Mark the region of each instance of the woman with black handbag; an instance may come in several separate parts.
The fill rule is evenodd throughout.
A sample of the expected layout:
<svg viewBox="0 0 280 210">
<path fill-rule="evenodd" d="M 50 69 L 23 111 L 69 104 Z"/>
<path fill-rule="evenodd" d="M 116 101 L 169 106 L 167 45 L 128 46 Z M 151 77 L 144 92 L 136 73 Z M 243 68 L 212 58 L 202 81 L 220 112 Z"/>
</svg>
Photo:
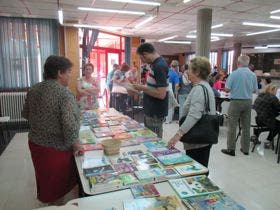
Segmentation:
<svg viewBox="0 0 280 210">
<path fill-rule="evenodd" d="M 215 106 L 215 97 L 212 89 L 207 81 L 208 75 L 210 74 L 211 68 L 210 64 L 208 59 L 204 57 L 197 57 L 192 59 L 190 63 L 190 71 L 189 78 L 193 85 L 192 89 L 182 108 L 183 112 L 183 116 L 180 120 L 180 126 L 178 130 L 174 136 L 169 140 L 168 145 L 170 148 L 175 146 L 175 145 L 180 139 L 184 144 L 184 149 L 186 150 L 186 154 L 192 158 L 206 167 L 208 166 L 210 151 L 212 144 L 217 143 L 219 130 L 218 118 L 217 118 Z"/>
</svg>

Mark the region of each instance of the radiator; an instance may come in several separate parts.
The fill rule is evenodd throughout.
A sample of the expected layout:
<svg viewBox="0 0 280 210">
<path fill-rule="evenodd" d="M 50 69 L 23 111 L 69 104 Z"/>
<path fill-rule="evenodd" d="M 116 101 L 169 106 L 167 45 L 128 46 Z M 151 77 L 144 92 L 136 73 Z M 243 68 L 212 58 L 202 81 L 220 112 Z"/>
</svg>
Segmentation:
<svg viewBox="0 0 280 210">
<path fill-rule="evenodd" d="M 19 122 L 26 121 L 23 117 L 22 119 L 21 113 L 23 106 L 24 105 L 27 92 L 0 92 L 0 110 L 1 116 L 9 116 L 11 122 Z"/>
</svg>

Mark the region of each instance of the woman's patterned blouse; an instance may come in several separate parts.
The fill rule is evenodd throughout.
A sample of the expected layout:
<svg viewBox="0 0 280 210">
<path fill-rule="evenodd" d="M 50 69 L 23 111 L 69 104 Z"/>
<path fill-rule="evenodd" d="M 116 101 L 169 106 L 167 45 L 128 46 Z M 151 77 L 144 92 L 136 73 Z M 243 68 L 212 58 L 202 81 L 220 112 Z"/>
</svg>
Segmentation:
<svg viewBox="0 0 280 210">
<path fill-rule="evenodd" d="M 29 134 L 29 140 L 36 144 L 54 148 L 63 151 L 72 149 L 72 145 L 78 141 L 80 123 L 79 125 L 79 109 L 74 96 L 67 87 L 64 87 L 55 80 L 47 80 L 33 86 L 28 93 L 22 113 L 23 117 L 28 120 L 31 128 Z"/>
</svg>

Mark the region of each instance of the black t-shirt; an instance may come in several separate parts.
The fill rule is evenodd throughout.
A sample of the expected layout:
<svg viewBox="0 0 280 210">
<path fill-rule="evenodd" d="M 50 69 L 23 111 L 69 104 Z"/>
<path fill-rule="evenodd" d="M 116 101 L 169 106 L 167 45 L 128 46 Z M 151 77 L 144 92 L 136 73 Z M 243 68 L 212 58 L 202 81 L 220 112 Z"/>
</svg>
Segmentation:
<svg viewBox="0 0 280 210">
<path fill-rule="evenodd" d="M 166 87 L 167 89 L 168 85 L 168 74 L 169 68 L 165 61 L 162 57 L 157 57 L 151 65 L 151 70 L 147 79 L 147 86 L 153 88 Z M 168 93 L 167 91 L 165 99 L 160 99 L 144 94 L 143 104 L 144 106 L 144 114 L 151 117 L 155 116 L 159 118 L 162 118 L 166 116 L 168 112 Z"/>
</svg>

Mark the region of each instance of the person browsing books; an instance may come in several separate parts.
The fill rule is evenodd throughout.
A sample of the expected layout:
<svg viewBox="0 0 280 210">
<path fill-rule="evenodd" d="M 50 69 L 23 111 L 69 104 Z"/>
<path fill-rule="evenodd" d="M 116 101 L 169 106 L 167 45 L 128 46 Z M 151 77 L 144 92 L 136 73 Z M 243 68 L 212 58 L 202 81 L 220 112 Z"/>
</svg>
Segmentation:
<svg viewBox="0 0 280 210">
<path fill-rule="evenodd" d="M 207 90 L 209 98 L 209 104 L 210 110 L 209 114 L 215 115 L 216 111 L 215 106 L 215 97 L 212 89 L 207 81 L 206 81 L 211 70 L 211 66 L 207 58 L 203 57 L 197 57 L 191 60 L 190 65 L 189 78 L 193 86 L 182 108 L 183 116 L 187 116 L 181 125 L 176 133 L 168 142 L 169 149 L 170 148 L 174 147 L 184 134 L 185 134 L 195 125 L 205 112 L 205 103 L 203 87 L 204 86 Z M 186 154 L 192 158 L 206 167 L 208 166 L 209 158 L 210 154 L 211 144 L 192 144 L 184 143 L 184 149 L 186 150 Z"/>
<path fill-rule="evenodd" d="M 80 114 L 78 106 L 74 96 L 68 88 L 71 77 L 71 70 L 72 64 L 70 60 L 64 57 L 52 55 L 48 57 L 44 65 L 44 81 L 34 85 L 29 91 L 23 108 L 22 115 L 30 123 L 30 131 L 28 135 L 29 142 L 29 147 L 34 167 L 37 187 L 37 198 L 42 202 L 52 204 L 62 204 L 63 196 L 69 192 L 77 183 L 76 167 L 73 154 L 82 155 L 83 151 L 78 143 Z"/>
<path fill-rule="evenodd" d="M 144 117 L 144 125 L 153 131 L 160 137 L 162 137 L 162 132 L 163 132 L 162 128 L 164 119 L 167 114 L 168 108 L 168 74 L 169 68 L 165 61 L 156 51 L 153 45 L 149 43 L 142 43 L 137 49 L 137 54 L 139 55 L 142 62 L 150 64 L 151 69 L 148 76 L 146 85 L 134 84 L 133 87 L 139 91 L 143 91 L 144 95 L 143 99 Z"/>
</svg>

